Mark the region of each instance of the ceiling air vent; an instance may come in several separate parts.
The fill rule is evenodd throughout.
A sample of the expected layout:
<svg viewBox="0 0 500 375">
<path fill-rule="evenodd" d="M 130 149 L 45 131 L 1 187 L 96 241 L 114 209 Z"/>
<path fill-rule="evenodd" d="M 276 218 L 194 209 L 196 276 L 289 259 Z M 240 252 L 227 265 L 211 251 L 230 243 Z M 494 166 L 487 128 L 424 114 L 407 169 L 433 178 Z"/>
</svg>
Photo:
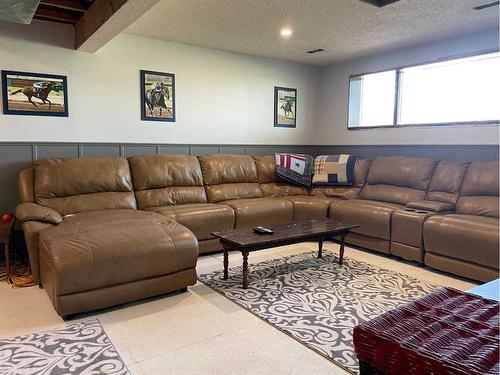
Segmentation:
<svg viewBox="0 0 500 375">
<path fill-rule="evenodd" d="M 311 54 L 313 54 L 325 51 L 323 48 L 316 48 L 318 49 L 314 49 L 312 50 L 306 51 L 306 53 Z"/>
<path fill-rule="evenodd" d="M 479 5 L 473 8 L 475 10 L 481 10 L 492 7 L 497 6 L 500 4 L 500 1 L 494 1 L 492 2 L 487 3 L 480 5 Z"/>
</svg>

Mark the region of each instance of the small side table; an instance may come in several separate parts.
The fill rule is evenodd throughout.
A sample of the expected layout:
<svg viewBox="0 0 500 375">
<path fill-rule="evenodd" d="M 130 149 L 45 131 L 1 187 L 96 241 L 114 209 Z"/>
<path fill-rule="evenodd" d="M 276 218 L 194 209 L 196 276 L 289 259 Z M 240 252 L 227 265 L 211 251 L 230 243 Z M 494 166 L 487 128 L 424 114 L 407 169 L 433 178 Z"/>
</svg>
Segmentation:
<svg viewBox="0 0 500 375">
<path fill-rule="evenodd" d="M 10 247 L 13 223 L 14 223 L 14 219 L 7 223 L 0 220 L 0 244 L 4 244 L 4 248 L 6 267 L 6 276 L 8 280 L 10 273 Z"/>
</svg>

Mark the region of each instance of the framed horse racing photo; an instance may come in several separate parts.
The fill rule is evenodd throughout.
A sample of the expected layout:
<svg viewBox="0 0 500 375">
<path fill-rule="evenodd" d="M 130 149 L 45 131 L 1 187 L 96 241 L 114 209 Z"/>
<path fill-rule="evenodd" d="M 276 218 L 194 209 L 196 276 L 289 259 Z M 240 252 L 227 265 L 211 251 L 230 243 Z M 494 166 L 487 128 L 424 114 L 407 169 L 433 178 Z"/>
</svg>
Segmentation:
<svg viewBox="0 0 500 375">
<path fill-rule="evenodd" d="M 10 71 L 2 70 L 3 113 L 7 115 L 59 116 L 60 117 L 68 117 L 68 108 L 67 77 L 59 75 Z"/>
<path fill-rule="evenodd" d="M 293 88 L 279 87 L 274 86 L 274 127 L 285 127 L 296 128 L 296 119 L 297 97 L 297 89 Z"/>
<path fill-rule="evenodd" d="M 148 121 L 156 121 L 175 122 L 175 75 L 171 73 L 165 73 L 152 71 L 140 70 L 141 86 L 141 120 Z"/>
</svg>

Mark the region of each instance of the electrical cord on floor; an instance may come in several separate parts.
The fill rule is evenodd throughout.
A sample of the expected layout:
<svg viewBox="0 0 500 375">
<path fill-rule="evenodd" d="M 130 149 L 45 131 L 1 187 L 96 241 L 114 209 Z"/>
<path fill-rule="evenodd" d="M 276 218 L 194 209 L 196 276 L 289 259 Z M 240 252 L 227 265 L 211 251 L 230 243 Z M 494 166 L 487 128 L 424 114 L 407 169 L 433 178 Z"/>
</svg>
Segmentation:
<svg viewBox="0 0 500 375">
<path fill-rule="evenodd" d="M 0 267 L 0 280 L 6 280 L 6 282 L 14 288 L 28 287 L 37 285 L 37 283 L 33 281 L 29 265 L 24 263 L 20 261 L 14 261 L 10 267 L 10 274 L 7 279 L 7 267 Z"/>
<path fill-rule="evenodd" d="M 18 288 L 29 287 L 34 286 L 39 284 L 34 282 L 31 274 L 31 270 L 28 262 L 19 256 L 19 254 L 15 250 L 17 248 L 16 243 L 16 237 L 11 233 L 12 249 L 14 249 L 11 253 L 10 275 L 7 277 L 7 266 L 0 266 L 0 281 L 6 280 L 6 282 L 14 288 Z"/>
</svg>

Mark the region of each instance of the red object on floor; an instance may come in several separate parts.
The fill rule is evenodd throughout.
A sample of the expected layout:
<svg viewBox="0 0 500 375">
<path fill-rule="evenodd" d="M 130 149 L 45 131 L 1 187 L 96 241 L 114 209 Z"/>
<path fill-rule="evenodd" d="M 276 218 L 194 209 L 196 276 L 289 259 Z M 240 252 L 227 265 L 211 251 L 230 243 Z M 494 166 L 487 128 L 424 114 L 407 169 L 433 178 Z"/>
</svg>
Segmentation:
<svg viewBox="0 0 500 375">
<path fill-rule="evenodd" d="M 390 375 L 474 375 L 499 374 L 500 369 L 499 358 L 500 321 L 499 302 L 449 288 L 441 288 L 420 299 L 388 312 L 372 320 L 355 327 L 353 336 L 355 349 L 362 368 L 371 368 L 367 373 L 380 373 Z"/>
<path fill-rule="evenodd" d="M 8 213 L 4 213 L 1 218 L 4 223 L 10 223 L 13 219 L 13 215 L 12 215 Z"/>
</svg>

